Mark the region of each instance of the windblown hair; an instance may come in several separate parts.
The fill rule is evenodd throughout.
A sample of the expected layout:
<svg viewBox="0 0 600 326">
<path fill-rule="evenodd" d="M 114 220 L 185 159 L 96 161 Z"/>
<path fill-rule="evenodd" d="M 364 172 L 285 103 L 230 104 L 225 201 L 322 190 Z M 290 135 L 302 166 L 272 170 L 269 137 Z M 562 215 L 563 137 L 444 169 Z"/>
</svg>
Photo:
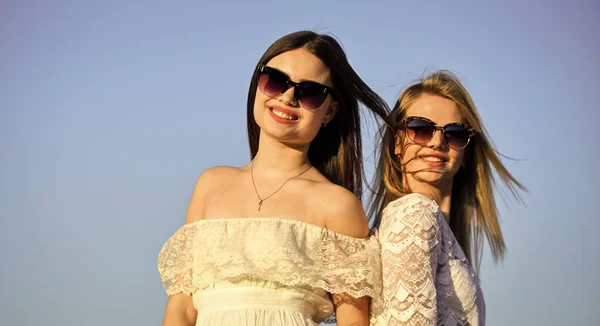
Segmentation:
<svg viewBox="0 0 600 326">
<path fill-rule="evenodd" d="M 373 187 L 375 194 L 371 199 L 369 213 L 374 227 L 379 225 L 382 211 L 388 203 L 411 192 L 403 182 L 403 171 L 400 159 L 394 152 L 398 138 L 405 139 L 402 124 L 407 109 L 423 94 L 435 95 L 454 101 L 475 134 L 465 149 L 464 164 L 454 177 L 451 197 L 450 226 L 457 240 L 471 263 L 478 269 L 481 261 L 483 240 L 484 233 L 488 241 L 494 261 L 502 260 L 506 249 L 505 243 L 499 222 L 499 215 L 494 195 L 494 189 L 496 185 L 495 173 L 516 199 L 521 200 L 518 190 L 526 191 L 525 187 L 515 179 L 502 163 L 500 156 L 492 146 L 479 114 L 471 97 L 460 81 L 454 74 L 443 70 L 424 76 L 421 80 L 404 90 L 395 104 L 389 118 L 390 126 L 383 126 L 383 135 L 377 155 L 378 161 Z"/>
<path fill-rule="evenodd" d="M 364 173 L 361 140 L 359 101 L 375 115 L 386 122 L 390 110 L 385 101 L 379 96 L 358 76 L 349 63 L 345 53 L 340 45 L 333 37 L 309 31 L 299 31 L 284 36 L 272 44 L 260 59 L 254 71 L 248 92 L 247 113 L 248 139 L 252 159 L 257 154 L 260 134 L 260 129 L 254 119 L 254 105 L 258 82 L 259 65 L 266 63 L 277 55 L 289 51 L 302 48 L 308 51 L 317 57 L 330 69 L 332 81 L 339 109 L 334 118 L 323 128 L 319 132 L 311 143 L 308 154 L 311 164 L 332 182 L 346 188 L 361 198 Z"/>
</svg>

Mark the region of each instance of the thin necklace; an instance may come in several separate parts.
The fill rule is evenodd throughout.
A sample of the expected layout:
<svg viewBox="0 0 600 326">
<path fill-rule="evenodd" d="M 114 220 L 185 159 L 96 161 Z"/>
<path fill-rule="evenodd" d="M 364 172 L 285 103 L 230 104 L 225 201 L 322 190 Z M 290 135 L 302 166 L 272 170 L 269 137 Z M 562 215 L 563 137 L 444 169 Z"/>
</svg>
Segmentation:
<svg viewBox="0 0 600 326">
<path fill-rule="evenodd" d="M 259 201 L 258 202 L 258 211 L 260 211 L 262 203 L 269 198 L 279 191 L 281 189 L 282 189 L 285 184 L 291 180 L 296 178 L 300 176 L 312 168 L 312 166 L 311 166 L 302 172 L 295 176 L 287 180 L 274 192 L 268 196 L 264 198 L 261 198 L 257 190 L 254 179 L 253 174 L 253 161 L 251 161 L 251 175 L 252 181 L 254 188 L 255 193 Z"/>
</svg>

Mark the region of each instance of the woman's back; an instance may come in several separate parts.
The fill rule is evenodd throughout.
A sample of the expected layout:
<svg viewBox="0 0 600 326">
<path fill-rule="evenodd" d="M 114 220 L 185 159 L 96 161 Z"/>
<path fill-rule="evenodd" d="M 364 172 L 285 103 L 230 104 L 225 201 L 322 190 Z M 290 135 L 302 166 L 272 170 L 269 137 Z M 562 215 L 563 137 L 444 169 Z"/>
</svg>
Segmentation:
<svg viewBox="0 0 600 326">
<path fill-rule="evenodd" d="M 416 325 L 483 325 L 485 321 L 485 302 L 478 277 L 463 252 L 436 202 L 420 194 L 412 193 L 390 202 L 383 212 L 378 234 L 381 245 L 382 264 L 384 288 L 383 293 L 384 307 L 376 303 L 377 325 L 393 325 L 394 323 Z"/>
</svg>

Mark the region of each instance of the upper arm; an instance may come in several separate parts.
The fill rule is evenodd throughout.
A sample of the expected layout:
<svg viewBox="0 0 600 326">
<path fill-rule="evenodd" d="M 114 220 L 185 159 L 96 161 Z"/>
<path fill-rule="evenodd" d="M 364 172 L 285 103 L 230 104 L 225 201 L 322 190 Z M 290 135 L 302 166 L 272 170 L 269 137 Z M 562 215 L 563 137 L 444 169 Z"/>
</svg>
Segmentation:
<svg viewBox="0 0 600 326">
<path fill-rule="evenodd" d="M 389 203 L 395 207 L 385 211 L 379 231 L 382 255 L 383 296 L 385 307 L 390 311 L 389 318 L 401 323 L 409 321 L 423 325 L 435 325 L 437 316 L 435 284 L 438 258 L 440 250 L 440 226 L 438 218 L 425 199 L 414 197 L 407 200 L 400 199 L 400 202 Z"/>
<path fill-rule="evenodd" d="M 196 182 L 190 201 L 186 215 L 186 219 L 185 223 L 191 223 L 203 219 L 204 217 L 206 198 L 210 192 L 212 187 L 214 187 L 215 182 L 226 173 L 226 167 L 214 167 L 204 171 L 199 177 Z"/>
<path fill-rule="evenodd" d="M 326 227 L 331 230 L 344 235 L 359 238 L 365 238 L 369 233 L 368 222 L 361 202 L 353 193 L 339 186 L 335 186 L 323 197 L 326 202 L 322 203 L 323 211 L 327 214 Z M 369 325 L 369 297 L 365 297 L 355 298 L 346 293 L 337 293 L 332 295 L 332 300 L 334 304 L 336 313 L 337 325 L 341 326 L 352 325 Z"/>
<path fill-rule="evenodd" d="M 203 172 L 198 178 L 186 213 L 185 220 L 186 224 L 194 222 L 204 218 L 204 211 L 207 194 L 209 194 L 214 185 L 214 181 L 226 172 L 224 167 L 213 167 Z M 191 294 L 186 293 L 188 289 L 182 285 L 178 285 L 186 289 L 185 291 L 170 295 L 165 311 L 163 326 L 173 326 L 194 325 L 196 321 L 196 316 L 197 312 L 193 303 Z M 188 266 L 182 266 L 176 265 L 180 270 L 173 271 L 172 260 L 180 262 L 187 262 L 192 258 L 188 257 L 190 248 L 185 246 L 190 235 L 186 233 L 178 236 L 172 241 L 176 241 L 178 250 L 177 252 L 172 252 L 167 249 L 164 253 L 165 257 L 159 257 L 159 267 L 164 260 L 166 265 L 164 273 L 176 273 L 170 277 L 169 281 L 173 283 L 182 282 L 189 282 Z M 176 254 L 177 258 L 169 257 Z"/>
</svg>

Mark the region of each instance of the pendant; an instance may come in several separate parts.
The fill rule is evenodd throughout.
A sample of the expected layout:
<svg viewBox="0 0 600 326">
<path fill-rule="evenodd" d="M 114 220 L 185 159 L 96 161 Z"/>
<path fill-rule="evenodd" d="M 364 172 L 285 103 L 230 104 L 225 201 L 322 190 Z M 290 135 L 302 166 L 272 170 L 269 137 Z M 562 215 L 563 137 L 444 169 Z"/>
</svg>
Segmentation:
<svg viewBox="0 0 600 326">
<path fill-rule="evenodd" d="M 258 206 L 258 211 L 260 211 L 261 206 L 263 202 L 262 198 L 260 201 L 259 199 Z"/>
</svg>

